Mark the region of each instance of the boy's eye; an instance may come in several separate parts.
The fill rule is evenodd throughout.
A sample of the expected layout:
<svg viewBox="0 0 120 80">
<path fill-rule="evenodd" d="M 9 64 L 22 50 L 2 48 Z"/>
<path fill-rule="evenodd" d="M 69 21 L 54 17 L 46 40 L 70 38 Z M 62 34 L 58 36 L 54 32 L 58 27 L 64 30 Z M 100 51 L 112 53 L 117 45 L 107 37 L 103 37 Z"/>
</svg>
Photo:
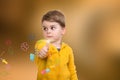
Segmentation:
<svg viewBox="0 0 120 80">
<path fill-rule="evenodd" d="M 45 27 L 44 26 L 43 30 L 46 31 L 49 29 Z"/>
<path fill-rule="evenodd" d="M 55 27 L 51 27 L 51 30 L 55 30 L 56 28 Z"/>
</svg>

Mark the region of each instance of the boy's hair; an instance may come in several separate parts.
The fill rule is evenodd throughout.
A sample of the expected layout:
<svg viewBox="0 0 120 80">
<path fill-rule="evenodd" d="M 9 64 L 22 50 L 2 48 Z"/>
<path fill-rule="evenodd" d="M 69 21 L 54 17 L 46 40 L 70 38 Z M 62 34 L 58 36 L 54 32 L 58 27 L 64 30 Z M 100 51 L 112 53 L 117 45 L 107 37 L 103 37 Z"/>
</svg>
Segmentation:
<svg viewBox="0 0 120 80">
<path fill-rule="evenodd" d="M 62 28 L 65 28 L 65 18 L 63 13 L 57 10 L 53 10 L 48 12 L 44 15 L 43 15 L 42 19 L 42 23 L 44 20 L 52 22 L 56 22 L 59 23 Z"/>
</svg>

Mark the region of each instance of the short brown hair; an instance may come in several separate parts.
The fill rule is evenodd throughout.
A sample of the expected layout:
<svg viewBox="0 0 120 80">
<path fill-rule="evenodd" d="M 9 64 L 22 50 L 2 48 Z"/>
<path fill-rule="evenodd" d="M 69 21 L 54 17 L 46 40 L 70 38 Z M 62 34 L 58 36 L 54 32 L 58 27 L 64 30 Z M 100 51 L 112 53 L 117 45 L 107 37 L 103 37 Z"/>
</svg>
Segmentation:
<svg viewBox="0 0 120 80">
<path fill-rule="evenodd" d="M 44 20 L 52 22 L 56 22 L 59 23 L 62 28 L 66 27 L 65 26 L 65 18 L 63 13 L 57 10 L 51 10 L 53 11 L 49 11 L 44 15 L 43 15 L 42 19 L 42 23 Z"/>
</svg>

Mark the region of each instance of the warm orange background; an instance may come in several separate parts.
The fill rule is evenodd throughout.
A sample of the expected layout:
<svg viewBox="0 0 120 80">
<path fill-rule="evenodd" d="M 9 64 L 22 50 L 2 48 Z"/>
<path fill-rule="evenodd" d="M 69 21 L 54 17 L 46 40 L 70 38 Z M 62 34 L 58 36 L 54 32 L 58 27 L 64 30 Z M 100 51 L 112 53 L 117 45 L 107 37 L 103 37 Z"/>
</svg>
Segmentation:
<svg viewBox="0 0 120 80">
<path fill-rule="evenodd" d="M 117 69 L 112 63 L 111 59 L 108 58 L 114 55 L 118 57 L 114 59 L 119 59 L 120 53 L 120 21 L 120 1 L 118 0 L 0 0 L 0 53 L 5 52 L 1 57 L 7 60 L 8 61 L 8 65 L 3 64 L 5 63 L 0 62 L 0 80 L 36 80 L 37 72 L 37 68 L 35 64 L 31 61 L 29 59 L 29 54 L 34 52 L 34 45 L 37 40 L 42 38 L 41 25 L 40 21 L 43 14 L 50 10 L 56 9 L 60 10 L 65 14 L 66 20 L 67 33 L 65 35 L 63 40 L 70 45 L 73 49 L 74 50 L 75 62 L 79 79 L 80 80 L 118 80 L 119 73 L 120 68 Z M 88 48 L 92 36 L 88 36 L 87 41 L 84 40 L 86 37 L 87 32 L 89 35 L 89 29 L 90 25 L 102 28 L 103 32 L 102 30 L 99 35 L 97 33 L 93 33 L 98 35 L 97 36 L 96 38 L 95 36 L 96 42 L 93 41 L 92 45 Z M 29 48 L 26 52 L 21 50 L 20 46 L 22 42 L 26 42 L 29 44 Z M 8 38 L 12 41 L 11 45 L 7 46 L 5 42 Z M 32 34 L 36 35 L 35 36 L 34 40 L 30 40 L 28 36 Z M 101 21 L 96 22 L 98 17 Z M 106 53 L 111 52 L 111 55 Z M 97 31 L 93 29 L 93 32 Z M 88 30 L 83 30 L 86 28 Z M 88 51 L 86 54 L 84 52 Z M 96 54 L 93 53 L 96 51 Z M 87 44 L 87 47 L 83 47 L 86 46 Z"/>
</svg>

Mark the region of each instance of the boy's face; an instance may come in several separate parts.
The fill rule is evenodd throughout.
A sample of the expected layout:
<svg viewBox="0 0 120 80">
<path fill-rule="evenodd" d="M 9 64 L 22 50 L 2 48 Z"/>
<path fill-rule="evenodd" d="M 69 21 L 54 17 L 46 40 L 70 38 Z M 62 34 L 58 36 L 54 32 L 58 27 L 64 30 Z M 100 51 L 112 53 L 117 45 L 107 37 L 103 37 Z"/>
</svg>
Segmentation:
<svg viewBox="0 0 120 80">
<path fill-rule="evenodd" d="M 44 38 L 50 40 L 54 42 L 54 41 L 58 41 L 62 39 L 62 37 L 65 32 L 65 28 L 62 28 L 59 23 L 55 22 L 46 21 L 46 20 L 42 22 L 43 34 Z"/>
</svg>

